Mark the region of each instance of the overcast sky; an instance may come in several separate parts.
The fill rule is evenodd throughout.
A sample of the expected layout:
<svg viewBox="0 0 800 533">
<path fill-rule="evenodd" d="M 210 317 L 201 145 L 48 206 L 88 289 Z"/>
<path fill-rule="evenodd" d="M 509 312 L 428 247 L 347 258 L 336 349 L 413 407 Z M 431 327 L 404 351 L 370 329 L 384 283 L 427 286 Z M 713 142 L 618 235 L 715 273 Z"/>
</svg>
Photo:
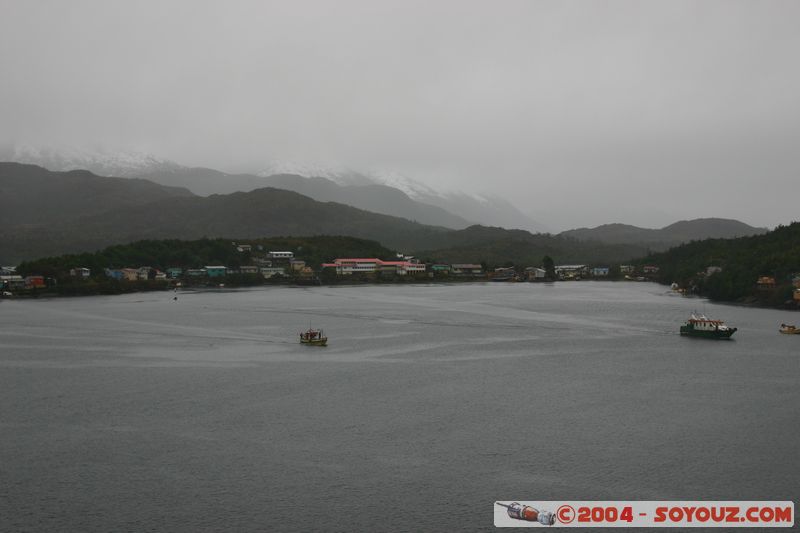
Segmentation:
<svg viewBox="0 0 800 533">
<path fill-rule="evenodd" d="M 179 1 L 54 1 L 0 0 L 0 140 L 112 147 L 144 151 L 185 164 L 236 170 L 256 170 L 270 159 L 337 163 L 354 167 L 400 171 L 436 187 L 495 191 L 550 226 L 576 226 L 618 221 L 656 227 L 685 217 L 720 216 L 771 226 L 800 218 L 797 192 L 800 164 L 800 1 L 481 1 Z"/>
</svg>

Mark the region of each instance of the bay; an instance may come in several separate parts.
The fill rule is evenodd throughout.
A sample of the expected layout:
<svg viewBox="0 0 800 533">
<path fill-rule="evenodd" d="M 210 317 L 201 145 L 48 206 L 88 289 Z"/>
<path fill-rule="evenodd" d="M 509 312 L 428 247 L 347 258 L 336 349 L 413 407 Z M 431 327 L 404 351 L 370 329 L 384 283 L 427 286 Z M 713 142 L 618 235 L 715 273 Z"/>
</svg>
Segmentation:
<svg viewBox="0 0 800 533">
<path fill-rule="evenodd" d="M 664 287 L 647 283 L 574 282 L 553 284 L 384 285 L 191 292 L 134 294 L 124 296 L 0 301 L 0 531 L 427 531 L 492 529 L 494 500 L 735 500 L 796 500 L 800 466 L 797 450 L 800 418 L 800 337 L 777 334 L 781 322 L 798 322 L 796 313 L 720 305 L 673 294 Z M 678 328 L 693 309 L 740 328 L 731 342 L 680 338 Z M 310 326 L 324 328 L 331 341 L 327 348 L 300 346 L 296 333 Z"/>
</svg>

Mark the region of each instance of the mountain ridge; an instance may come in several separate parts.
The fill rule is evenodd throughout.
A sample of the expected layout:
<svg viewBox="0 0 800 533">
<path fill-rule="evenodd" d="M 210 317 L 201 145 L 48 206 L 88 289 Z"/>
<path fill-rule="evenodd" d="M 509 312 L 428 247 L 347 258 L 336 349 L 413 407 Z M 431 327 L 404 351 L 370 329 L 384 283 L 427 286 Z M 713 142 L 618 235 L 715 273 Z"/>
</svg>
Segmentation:
<svg viewBox="0 0 800 533">
<path fill-rule="evenodd" d="M 2 162 L 0 169 L 0 210 L 4 217 L 0 226 L 0 260 L 5 263 L 44 256 L 95 250 L 106 246 L 145 239 L 249 238 L 327 235 L 343 235 L 372 240 L 394 249 L 436 261 L 537 264 L 546 253 L 559 262 L 619 262 L 645 255 L 648 248 L 642 244 L 583 241 L 571 237 L 476 225 L 457 230 L 415 222 L 404 218 L 381 214 L 334 202 L 321 202 L 296 192 L 270 187 L 244 192 L 198 196 L 183 188 L 167 187 L 142 179 L 100 177 L 86 171 L 52 172 L 36 166 Z"/>
<path fill-rule="evenodd" d="M 454 191 L 439 191 L 401 174 L 390 172 L 359 172 L 339 165 L 301 164 L 286 162 L 268 165 L 255 173 L 230 173 L 204 167 L 189 167 L 142 152 L 91 150 L 67 146 L 37 146 L 21 144 L 0 145 L 0 159 L 29 164 L 34 164 L 56 171 L 86 169 L 98 175 L 121 177 L 142 177 L 165 185 L 186 187 L 196 194 L 203 196 L 253 190 L 273 184 L 263 178 L 278 175 L 293 174 L 308 179 L 325 178 L 343 188 L 333 196 L 329 187 L 316 191 L 305 186 L 297 191 L 322 201 L 337 201 L 371 211 L 398 216 L 398 210 L 392 206 L 392 200 L 402 202 L 401 207 L 413 218 L 423 223 L 444 226 L 459 229 L 475 223 L 540 231 L 547 229 L 508 201 L 495 195 L 480 195 Z M 361 186 L 387 186 L 382 196 L 376 188 L 370 191 L 361 190 Z M 406 198 L 399 198 L 398 192 L 402 192 Z"/>
<path fill-rule="evenodd" d="M 766 233 L 767 228 L 758 228 L 734 219 L 708 217 L 688 220 L 682 220 L 657 229 L 653 229 L 618 223 L 606 224 L 591 228 L 578 228 L 558 233 L 561 236 L 582 241 L 595 241 L 607 244 L 635 244 L 647 246 L 654 251 L 661 251 L 686 242 L 708 238 L 732 238 Z"/>
</svg>

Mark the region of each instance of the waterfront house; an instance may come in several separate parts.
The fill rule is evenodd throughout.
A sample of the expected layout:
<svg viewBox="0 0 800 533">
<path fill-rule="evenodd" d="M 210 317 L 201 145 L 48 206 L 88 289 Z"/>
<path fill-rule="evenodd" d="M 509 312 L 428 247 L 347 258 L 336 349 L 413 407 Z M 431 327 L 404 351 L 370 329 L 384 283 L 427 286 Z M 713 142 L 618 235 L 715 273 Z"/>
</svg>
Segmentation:
<svg viewBox="0 0 800 533">
<path fill-rule="evenodd" d="M 117 280 L 122 280 L 123 278 L 123 274 L 121 270 L 119 269 L 113 269 L 105 268 L 104 271 L 105 275 L 110 278 Z"/>
<path fill-rule="evenodd" d="M 121 279 L 125 281 L 137 281 L 139 273 L 137 269 L 128 268 L 124 268 L 120 270 L 121 274 Z"/>
<path fill-rule="evenodd" d="M 298 273 L 300 278 L 306 279 L 310 279 L 315 277 L 315 273 L 313 269 L 309 266 L 304 266 Z"/>
<path fill-rule="evenodd" d="M 757 281 L 757 285 L 758 289 L 763 290 L 769 290 L 775 288 L 776 284 L 775 278 L 770 276 L 760 276 Z"/>
<path fill-rule="evenodd" d="M 70 269 L 70 276 L 81 279 L 86 279 L 90 277 L 91 272 L 89 268 L 78 267 L 76 268 Z"/>
<path fill-rule="evenodd" d="M 527 267 L 525 270 L 525 274 L 526 278 L 530 281 L 544 280 L 546 277 L 546 270 L 542 268 L 536 267 Z"/>
<path fill-rule="evenodd" d="M 305 260 L 291 259 L 290 260 L 289 262 L 290 270 L 295 271 L 301 271 L 306 265 Z"/>
<path fill-rule="evenodd" d="M 252 249 L 251 245 L 247 245 L 241 244 L 236 246 L 236 248 L 238 252 L 251 252 Z"/>
<path fill-rule="evenodd" d="M 200 269 L 188 269 L 185 271 L 185 275 L 192 278 L 205 277 L 207 274 L 206 269 L 202 268 Z"/>
<path fill-rule="evenodd" d="M 20 275 L 13 274 L 15 275 L 0 275 L 0 287 L 4 290 L 19 290 L 25 288 L 25 282 L 24 278 Z"/>
<path fill-rule="evenodd" d="M 426 271 L 426 265 L 413 260 L 409 261 L 403 260 L 401 261 L 384 261 L 381 267 L 390 269 L 394 268 L 396 274 L 402 276 L 407 275 L 424 274 Z"/>
<path fill-rule="evenodd" d="M 31 275 L 33 276 L 28 276 L 24 278 L 25 288 L 31 289 L 32 288 L 45 288 L 45 280 L 43 276 L 35 275 Z"/>
<path fill-rule="evenodd" d="M 285 268 L 281 267 L 260 267 L 260 271 L 263 277 L 267 279 L 276 276 L 282 276 L 286 274 Z"/>
<path fill-rule="evenodd" d="M 570 265 L 561 265 L 555 266 L 555 271 L 557 276 L 562 279 L 580 279 L 580 278 L 588 275 L 589 270 L 587 265 L 579 264 L 574 264 Z"/>
<path fill-rule="evenodd" d="M 608 267 L 596 267 L 592 268 L 591 273 L 593 277 L 605 277 L 609 276 L 610 272 L 610 268 Z"/>
<path fill-rule="evenodd" d="M 337 275 L 368 274 L 373 274 L 377 272 L 401 275 L 424 273 L 426 269 L 425 265 L 417 262 L 407 261 L 385 261 L 375 258 L 337 258 L 331 263 L 324 263 L 321 267 L 334 269 Z"/>
<path fill-rule="evenodd" d="M 620 273 L 623 274 L 629 274 L 634 272 L 636 268 L 632 265 L 620 265 Z"/>
<path fill-rule="evenodd" d="M 478 277 L 484 275 L 483 268 L 480 264 L 451 264 L 451 272 L 453 275 L 465 277 Z"/>
<path fill-rule="evenodd" d="M 430 268 L 431 272 L 435 274 L 443 274 L 441 275 L 449 274 L 451 269 L 450 265 L 446 264 L 433 264 Z"/>
<path fill-rule="evenodd" d="M 381 261 L 376 258 L 337 258 L 331 263 L 323 263 L 322 268 L 334 268 L 337 275 L 371 274 L 376 272 Z"/>
<path fill-rule="evenodd" d="M 183 273 L 183 269 L 178 267 L 169 267 L 166 272 L 167 276 L 171 279 L 175 279 L 180 277 Z"/>
<path fill-rule="evenodd" d="M 217 265 L 215 266 L 205 266 L 206 275 L 210 278 L 221 277 L 225 276 L 227 272 L 227 268 L 225 266 Z"/>
<path fill-rule="evenodd" d="M 654 274 L 659 272 L 659 267 L 654 265 L 645 265 L 643 268 L 643 272 L 646 274 Z"/>
<path fill-rule="evenodd" d="M 515 268 L 511 267 L 499 267 L 494 269 L 494 271 L 491 275 L 491 278 L 496 281 L 505 280 L 509 281 L 513 281 L 517 279 L 517 274 Z"/>
<path fill-rule="evenodd" d="M 240 267 L 239 272 L 242 274 L 258 274 L 259 272 L 259 267 L 254 265 L 246 265 Z"/>
</svg>

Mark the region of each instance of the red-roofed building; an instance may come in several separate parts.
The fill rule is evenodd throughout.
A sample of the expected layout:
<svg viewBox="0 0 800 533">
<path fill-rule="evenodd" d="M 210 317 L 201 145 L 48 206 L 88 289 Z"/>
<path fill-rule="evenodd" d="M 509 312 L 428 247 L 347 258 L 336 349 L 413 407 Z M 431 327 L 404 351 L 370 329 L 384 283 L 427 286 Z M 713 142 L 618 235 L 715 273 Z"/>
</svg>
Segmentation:
<svg viewBox="0 0 800 533">
<path fill-rule="evenodd" d="M 333 263 L 326 263 L 322 264 L 322 268 L 331 268 L 335 269 L 337 275 L 368 274 L 380 272 L 394 273 L 398 275 L 403 275 L 419 273 L 424 273 L 426 269 L 424 264 L 407 261 L 385 261 L 375 258 L 336 258 Z"/>
</svg>

